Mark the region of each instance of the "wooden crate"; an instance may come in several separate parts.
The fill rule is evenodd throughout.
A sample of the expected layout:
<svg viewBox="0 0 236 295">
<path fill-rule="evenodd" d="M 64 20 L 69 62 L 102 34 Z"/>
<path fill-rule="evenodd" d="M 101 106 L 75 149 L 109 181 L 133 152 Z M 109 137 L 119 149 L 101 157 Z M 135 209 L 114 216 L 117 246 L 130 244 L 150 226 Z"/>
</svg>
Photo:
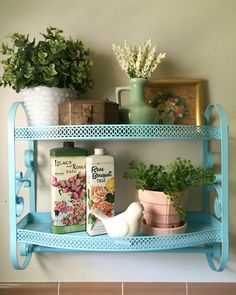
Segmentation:
<svg viewBox="0 0 236 295">
<path fill-rule="evenodd" d="M 59 125 L 70 125 L 99 124 L 119 124 L 119 105 L 114 102 L 106 100 L 74 100 L 72 101 L 66 101 L 60 104 L 59 105 Z"/>
</svg>

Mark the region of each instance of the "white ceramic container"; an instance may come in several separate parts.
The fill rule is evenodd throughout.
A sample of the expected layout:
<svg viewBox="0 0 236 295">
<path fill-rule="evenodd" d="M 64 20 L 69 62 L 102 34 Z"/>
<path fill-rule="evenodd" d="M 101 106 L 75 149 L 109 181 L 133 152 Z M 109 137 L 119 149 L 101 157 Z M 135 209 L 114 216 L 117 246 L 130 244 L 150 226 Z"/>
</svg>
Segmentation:
<svg viewBox="0 0 236 295">
<path fill-rule="evenodd" d="M 53 88 L 42 86 L 28 88 L 20 90 L 20 93 L 24 101 L 24 105 L 27 115 L 28 125 L 33 126 L 58 125 L 58 104 L 68 99 L 73 99 L 77 97 L 77 92 L 74 90 L 66 88 L 61 88 L 51 87 Z"/>
</svg>

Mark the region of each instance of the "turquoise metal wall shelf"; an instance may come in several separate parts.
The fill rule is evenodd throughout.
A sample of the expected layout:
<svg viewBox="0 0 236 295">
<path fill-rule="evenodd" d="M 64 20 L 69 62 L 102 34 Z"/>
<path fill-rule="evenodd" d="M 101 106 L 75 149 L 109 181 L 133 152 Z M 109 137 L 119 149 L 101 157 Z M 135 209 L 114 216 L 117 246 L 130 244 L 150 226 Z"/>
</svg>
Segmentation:
<svg viewBox="0 0 236 295">
<path fill-rule="evenodd" d="M 24 269 L 28 266 L 33 252 L 99 251 L 106 252 L 190 252 L 205 253 L 210 267 L 216 271 L 221 271 L 226 267 L 228 256 L 228 131 L 227 119 L 223 108 L 219 105 L 209 105 L 205 113 L 206 126 L 155 125 L 94 125 L 27 127 L 15 127 L 15 118 L 18 106 L 23 105 L 20 101 L 12 105 L 9 115 L 9 140 L 8 144 L 9 154 L 9 196 L 10 224 L 10 236 L 11 258 L 13 266 L 17 269 Z M 39 213 L 36 209 L 36 190 L 35 186 L 36 166 L 35 143 L 40 140 L 183 140 L 190 141 L 194 140 L 201 141 L 203 146 L 203 163 L 205 167 L 214 167 L 213 153 L 210 149 L 209 141 L 219 141 L 221 148 L 221 170 L 214 185 L 204 187 L 203 194 L 203 212 L 187 214 L 188 229 L 186 233 L 170 236 L 145 236 L 118 238 L 111 238 L 105 236 L 90 237 L 85 232 L 62 235 L 58 235 L 50 233 L 50 213 Z M 15 163 L 16 141 L 28 141 L 28 148 L 25 152 L 25 173 L 16 172 Z M 28 189 L 30 202 L 29 211 L 25 216 L 21 218 L 24 207 L 24 199 L 19 195 L 22 185 Z M 213 107 L 219 112 L 220 126 L 208 126 Z M 209 204 L 209 193 L 214 190 L 216 194 L 214 201 L 214 216 L 210 213 Z M 20 256 L 24 257 L 24 262 L 20 264 L 18 258 L 18 243 L 20 247 Z M 19 223 L 16 218 L 20 217 Z"/>
</svg>

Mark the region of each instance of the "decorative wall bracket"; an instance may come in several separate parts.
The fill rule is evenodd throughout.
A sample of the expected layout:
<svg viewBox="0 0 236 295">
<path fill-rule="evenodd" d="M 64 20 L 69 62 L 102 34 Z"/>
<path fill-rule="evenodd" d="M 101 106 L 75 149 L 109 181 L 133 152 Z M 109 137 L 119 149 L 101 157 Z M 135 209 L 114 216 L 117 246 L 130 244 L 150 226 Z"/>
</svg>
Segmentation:
<svg viewBox="0 0 236 295">
<path fill-rule="evenodd" d="M 17 269 L 23 269 L 28 266 L 33 252 L 66 252 L 70 251 L 137 252 L 182 252 L 205 253 L 210 267 L 215 271 L 221 271 L 226 267 L 228 256 L 228 130 L 227 119 L 223 108 L 219 105 L 209 105 L 205 114 L 206 126 L 164 125 L 83 125 L 61 126 L 15 127 L 15 119 L 17 108 L 24 103 L 17 102 L 12 105 L 9 115 L 9 135 L 8 139 L 9 157 L 9 203 L 10 225 L 10 253 L 13 266 Z M 56 235 L 50 233 L 50 213 L 40 213 L 36 211 L 36 175 L 37 169 L 36 160 L 36 141 L 41 140 L 135 140 L 197 140 L 203 142 L 203 163 L 205 167 L 214 167 L 214 154 L 210 148 L 210 141 L 216 141 L 220 142 L 221 163 L 220 172 L 216 176 L 216 181 L 214 185 L 204 187 L 203 198 L 203 213 L 187 214 L 188 222 L 192 227 L 188 233 L 168 237 L 160 236 L 145 236 L 118 238 L 100 237 L 90 237 L 82 233 L 71 235 Z M 28 141 L 28 146 L 24 155 L 25 172 L 16 172 L 16 150 L 15 141 Z M 17 223 L 17 219 L 24 214 L 24 198 L 21 193 L 21 187 L 27 187 L 29 206 L 29 212 Z M 218 112 L 220 122 L 219 126 L 209 126 L 213 108 Z M 214 202 L 214 215 L 210 213 L 209 199 L 212 192 L 216 194 Z M 47 230 L 37 230 L 42 224 L 42 229 L 47 225 Z M 19 263 L 18 256 L 22 256 L 23 262 Z M 214 260 L 219 260 L 218 265 Z"/>
<path fill-rule="evenodd" d="M 11 258 L 13 266 L 17 269 L 25 269 L 28 265 L 31 259 L 32 253 L 32 247 L 23 243 L 20 244 L 20 255 L 25 256 L 24 261 L 20 263 L 18 259 L 18 253 L 17 228 L 17 217 L 21 217 L 24 211 L 24 197 L 19 195 L 22 187 L 23 186 L 28 189 L 29 198 L 30 212 L 36 212 L 36 203 L 35 196 L 36 198 L 35 181 L 35 141 L 29 141 L 27 150 L 25 150 L 24 157 L 24 162 L 26 169 L 25 173 L 16 171 L 16 161 L 15 138 L 15 119 L 16 113 L 18 106 L 23 104 L 20 102 L 15 102 L 12 107 L 9 114 L 8 127 L 9 134 L 8 135 L 9 164 L 9 203 L 10 225 L 10 250 Z"/>
<path fill-rule="evenodd" d="M 220 131 L 221 135 L 220 146 L 220 157 L 221 161 L 220 174 L 217 175 L 216 182 L 213 186 L 215 190 L 217 195 L 214 201 L 214 212 L 217 218 L 221 221 L 222 233 L 221 243 L 217 243 L 213 245 L 214 249 L 213 254 L 206 253 L 207 259 L 210 267 L 215 271 L 222 271 L 226 266 L 228 259 L 228 247 L 229 249 L 228 240 L 228 124 L 226 115 L 222 106 L 218 104 L 212 104 L 207 107 L 205 114 L 206 125 L 209 125 L 213 109 L 215 108 L 218 114 L 220 122 Z M 213 167 L 214 160 L 213 159 L 213 153 L 209 149 L 209 141 L 205 140 L 203 143 L 203 151 L 204 163 L 206 167 Z M 209 211 L 209 191 L 206 190 L 204 196 L 208 196 L 204 203 L 204 209 Z M 216 257 L 219 261 L 218 265 L 214 262 Z"/>
</svg>

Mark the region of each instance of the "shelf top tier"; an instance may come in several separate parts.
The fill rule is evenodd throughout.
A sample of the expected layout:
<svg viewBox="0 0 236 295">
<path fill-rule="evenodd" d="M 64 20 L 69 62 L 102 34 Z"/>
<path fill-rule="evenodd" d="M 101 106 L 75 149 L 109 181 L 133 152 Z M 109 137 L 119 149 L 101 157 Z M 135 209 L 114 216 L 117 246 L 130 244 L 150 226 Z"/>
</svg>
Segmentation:
<svg viewBox="0 0 236 295">
<path fill-rule="evenodd" d="M 164 140 L 198 140 L 205 139 L 220 140 L 221 136 L 221 132 L 219 127 L 213 126 L 178 125 L 62 125 L 60 126 L 51 126 L 29 127 L 19 127 L 15 128 L 15 139 L 18 140 L 148 140 L 155 140 L 159 139 Z"/>
</svg>

